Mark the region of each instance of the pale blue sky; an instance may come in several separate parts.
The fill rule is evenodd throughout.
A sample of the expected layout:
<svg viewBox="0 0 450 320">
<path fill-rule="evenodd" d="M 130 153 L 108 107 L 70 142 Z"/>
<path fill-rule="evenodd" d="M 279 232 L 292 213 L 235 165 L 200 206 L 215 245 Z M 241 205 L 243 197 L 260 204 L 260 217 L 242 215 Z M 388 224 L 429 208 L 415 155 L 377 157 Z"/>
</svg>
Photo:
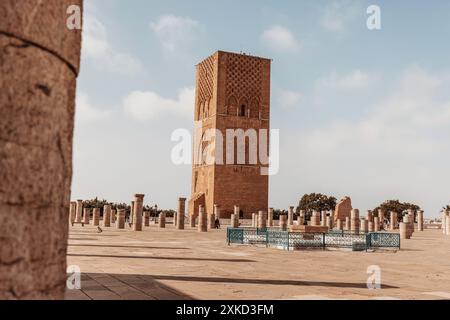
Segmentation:
<svg viewBox="0 0 450 320">
<path fill-rule="evenodd" d="M 115 201 L 129 201 L 135 192 L 145 193 L 149 204 L 175 208 L 178 196 L 190 196 L 190 166 L 174 166 L 169 159 L 174 143 L 169 140 L 172 131 L 178 128 L 192 129 L 194 65 L 217 50 L 237 51 L 272 58 L 272 84 L 271 127 L 280 130 L 280 151 L 281 165 L 279 174 L 270 178 L 270 205 L 279 208 L 295 205 L 304 193 L 321 192 L 339 197 L 350 195 L 355 206 L 364 212 L 389 198 L 415 202 L 425 208 L 427 216 L 436 216 L 442 205 L 450 203 L 450 170 L 448 166 L 450 155 L 450 41 L 450 1 L 438 1 L 389 1 L 210 1 L 86 0 L 82 64 L 78 87 L 74 159 L 73 198 L 103 197 Z M 381 6 L 382 31 L 369 31 L 366 26 L 366 9 L 371 3 Z"/>
</svg>

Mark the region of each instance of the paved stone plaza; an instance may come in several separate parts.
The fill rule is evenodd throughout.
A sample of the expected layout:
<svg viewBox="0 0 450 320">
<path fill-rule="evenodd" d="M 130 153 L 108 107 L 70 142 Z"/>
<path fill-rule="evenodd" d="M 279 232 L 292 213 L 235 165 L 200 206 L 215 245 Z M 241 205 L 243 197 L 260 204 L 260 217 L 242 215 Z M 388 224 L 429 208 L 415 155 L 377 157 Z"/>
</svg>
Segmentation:
<svg viewBox="0 0 450 320">
<path fill-rule="evenodd" d="M 355 299 L 450 299 L 450 262 L 448 258 L 450 243 L 440 230 L 426 230 L 416 234 L 409 240 L 402 241 L 402 251 L 392 251 L 364 252 L 311 250 L 307 251 L 286 251 L 248 246 L 226 245 L 226 229 L 199 234 L 196 229 L 177 230 L 169 223 L 165 230 L 153 225 L 144 228 L 143 232 L 134 232 L 127 226 L 125 230 L 104 227 L 102 233 L 98 233 L 97 227 L 75 225 L 70 231 L 68 254 L 68 265 L 79 265 L 82 272 L 82 290 L 70 290 L 66 292 L 66 299 Z M 367 267 L 377 264 L 381 269 L 382 290 L 367 290 Z"/>
</svg>

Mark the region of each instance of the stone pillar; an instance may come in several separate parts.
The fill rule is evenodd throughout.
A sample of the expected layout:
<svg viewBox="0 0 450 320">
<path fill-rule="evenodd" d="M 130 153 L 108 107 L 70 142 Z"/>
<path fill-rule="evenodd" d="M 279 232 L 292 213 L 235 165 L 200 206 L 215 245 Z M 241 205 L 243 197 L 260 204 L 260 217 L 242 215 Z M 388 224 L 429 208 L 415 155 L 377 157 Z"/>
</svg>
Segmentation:
<svg viewBox="0 0 450 320">
<path fill-rule="evenodd" d="M 312 213 L 311 220 L 311 226 L 319 226 L 320 224 L 320 217 L 319 212 L 318 212 L 314 210 Z"/>
<path fill-rule="evenodd" d="M 144 195 L 142 194 L 135 194 L 134 206 L 133 213 L 133 230 L 136 231 L 142 231 L 143 208 L 144 199 Z"/>
<path fill-rule="evenodd" d="M 83 216 L 83 201 L 81 200 L 77 200 L 76 213 L 76 215 L 75 222 L 80 223 L 82 222 Z"/>
<path fill-rule="evenodd" d="M 329 217 L 328 215 L 326 218 L 326 225 L 330 231 L 331 229 L 332 231 L 331 219 L 330 215 Z"/>
<path fill-rule="evenodd" d="M 393 231 L 395 230 L 397 223 L 397 213 L 391 211 L 390 214 L 390 230 Z"/>
<path fill-rule="evenodd" d="M 207 232 L 207 218 L 206 214 L 205 209 L 202 204 L 199 207 L 199 215 L 198 228 L 198 232 Z"/>
<path fill-rule="evenodd" d="M 404 222 L 402 222 L 399 224 L 400 238 L 402 240 L 409 239 L 408 235 L 407 226 Z"/>
<path fill-rule="evenodd" d="M 378 217 L 374 217 L 374 232 L 379 232 L 380 230 L 380 218 Z"/>
<path fill-rule="evenodd" d="M 300 210 L 299 215 L 300 220 L 298 220 L 302 223 L 300 224 L 303 225 L 305 224 L 305 212 L 304 210 Z"/>
<path fill-rule="evenodd" d="M 360 231 L 363 233 L 367 233 L 368 231 L 368 222 L 365 218 L 361 218 L 363 219 L 360 219 Z"/>
<path fill-rule="evenodd" d="M 110 227 L 111 225 L 111 205 L 104 205 L 103 212 L 103 223 L 104 227 Z"/>
<path fill-rule="evenodd" d="M 279 218 L 279 226 L 282 231 L 287 231 L 287 216 L 285 215 L 280 215 Z"/>
<path fill-rule="evenodd" d="M 252 213 L 252 228 L 253 228 L 257 227 L 256 216 L 256 214 L 254 213 Z"/>
<path fill-rule="evenodd" d="M 115 223 L 116 221 L 116 213 L 117 213 L 116 209 L 112 209 L 111 212 L 111 223 Z"/>
<path fill-rule="evenodd" d="M 87 208 L 84 208 L 83 211 L 84 215 L 83 213 L 83 222 L 85 225 L 89 225 L 90 223 L 90 219 L 91 209 Z"/>
<path fill-rule="evenodd" d="M 231 214 L 230 221 L 231 228 L 238 228 L 239 226 L 239 222 L 238 218 L 234 215 L 236 214 Z"/>
<path fill-rule="evenodd" d="M 445 227 L 446 235 L 449 236 L 450 236 L 450 216 L 448 213 L 445 217 Z"/>
<path fill-rule="evenodd" d="M 145 227 L 149 227 L 150 225 L 150 212 L 146 211 L 144 213 L 144 225 Z"/>
<path fill-rule="evenodd" d="M 74 123 L 76 80 L 79 71 L 81 30 L 68 30 L 66 9 L 73 4 L 82 7 L 82 0 L 41 1 L 37 0 L 20 1 L 2 0 L 0 4 L 0 191 L 0 300 L 12 299 L 39 300 L 63 299 L 66 286 L 66 259 L 68 232 L 70 193 L 72 178 L 72 143 Z"/>
<path fill-rule="evenodd" d="M 189 216 L 189 220 L 190 226 L 191 228 L 195 228 L 196 226 L 196 218 L 195 214 L 193 214 Z"/>
<path fill-rule="evenodd" d="M 297 224 L 298 226 L 302 226 L 304 223 L 304 217 L 300 215 L 297 217 Z"/>
<path fill-rule="evenodd" d="M 289 206 L 288 213 L 288 226 L 292 226 L 293 225 L 294 217 L 294 211 L 295 207 L 291 206 L 290 208 Z"/>
<path fill-rule="evenodd" d="M 178 204 L 177 225 L 177 227 L 176 225 L 177 230 L 184 230 L 185 214 L 185 212 L 186 198 L 179 198 L 178 203 Z"/>
<path fill-rule="evenodd" d="M 99 226 L 100 224 L 100 208 L 94 208 L 93 211 L 93 226 Z"/>
<path fill-rule="evenodd" d="M 130 208 L 130 215 L 129 219 L 131 220 L 129 220 L 132 225 L 134 221 L 134 213 L 135 201 L 131 201 Z"/>
<path fill-rule="evenodd" d="M 368 219 L 368 232 L 374 232 L 374 223 L 373 221 L 369 221 Z"/>
<path fill-rule="evenodd" d="M 321 218 L 320 225 L 322 226 L 326 226 L 326 219 L 327 215 L 326 211 L 322 211 L 321 214 Z"/>
<path fill-rule="evenodd" d="M 125 209 L 117 209 L 117 213 L 116 226 L 117 229 L 125 229 Z"/>
<path fill-rule="evenodd" d="M 418 226 L 418 231 L 422 231 L 421 232 L 425 229 L 423 229 L 424 216 L 423 218 L 424 211 L 422 210 L 420 210 L 416 213 L 418 213 L 418 218 L 417 216 L 418 222 L 417 220 Z"/>
<path fill-rule="evenodd" d="M 258 216 L 258 228 L 262 229 L 267 228 L 267 225 L 266 212 L 262 211 L 259 211 Z"/>
<path fill-rule="evenodd" d="M 273 208 L 269 208 L 268 215 L 268 227 L 273 227 L 273 213 L 274 209 Z"/>
<path fill-rule="evenodd" d="M 341 230 L 341 231 L 343 230 L 342 221 L 341 219 L 337 219 L 336 224 L 336 228 L 337 230 Z"/>
<path fill-rule="evenodd" d="M 446 220 L 447 210 L 443 210 L 442 212 L 441 219 L 441 225 L 442 231 L 444 235 L 447 233 L 446 230 Z"/>
<path fill-rule="evenodd" d="M 380 229 L 384 229 L 385 213 L 386 212 L 382 209 L 379 209 L 378 211 L 378 215 L 379 219 Z"/>
<path fill-rule="evenodd" d="M 177 214 L 176 211 L 173 215 L 173 224 L 176 229 L 177 223 Z"/>
<path fill-rule="evenodd" d="M 74 223 L 76 218 L 76 214 L 77 202 L 71 202 L 70 205 L 69 215 L 70 223 L 72 224 Z"/>
<path fill-rule="evenodd" d="M 159 228 L 165 228 L 166 224 L 166 214 L 162 212 L 161 212 L 159 216 L 158 223 Z"/>
<path fill-rule="evenodd" d="M 240 214 L 240 210 L 239 206 L 236 206 L 235 204 L 234 209 L 234 223 L 236 227 L 234 228 L 238 228 L 240 223 L 239 222 Z"/>
<path fill-rule="evenodd" d="M 345 226 L 344 230 L 349 231 L 351 231 L 351 221 L 350 217 L 346 217 L 345 222 Z"/>
<path fill-rule="evenodd" d="M 410 216 L 407 214 L 403 216 L 403 223 L 406 229 L 406 239 L 410 239 L 412 234 L 410 224 L 411 224 L 410 220 Z"/>
<path fill-rule="evenodd" d="M 212 230 L 215 229 L 215 215 L 214 213 L 209 215 L 208 216 L 208 229 Z"/>
<path fill-rule="evenodd" d="M 360 219 L 359 218 L 359 210 L 357 209 L 353 209 L 351 210 L 350 225 L 350 231 L 353 233 L 358 234 L 359 232 L 360 227 L 359 224 Z"/>
<path fill-rule="evenodd" d="M 368 222 L 373 222 L 373 214 L 371 210 L 368 210 L 367 213 L 367 218 Z"/>
</svg>

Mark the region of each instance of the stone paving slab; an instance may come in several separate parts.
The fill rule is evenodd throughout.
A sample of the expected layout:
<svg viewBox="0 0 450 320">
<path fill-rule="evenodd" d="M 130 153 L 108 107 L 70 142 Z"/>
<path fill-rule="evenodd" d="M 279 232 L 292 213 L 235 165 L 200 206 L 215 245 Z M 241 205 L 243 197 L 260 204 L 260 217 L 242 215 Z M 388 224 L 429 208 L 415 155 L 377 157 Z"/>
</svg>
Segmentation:
<svg viewBox="0 0 450 320">
<path fill-rule="evenodd" d="M 422 232 L 415 232 L 412 239 L 402 242 L 402 250 L 396 252 L 390 251 L 365 252 L 308 250 L 304 251 L 288 251 L 250 246 L 226 245 L 226 233 L 223 229 L 199 234 L 196 229 L 176 230 L 170 224 L 163 230 L 153 225 L 140 232 L 131 231 L 128 226 L 123 231 L 113 228 L 103 228 L 104 232 L 99 234 L 93 226 L 77 226 L 71 227 L 68 254 L 68 264 L 80 266 L 82 273 L 82 289 L 78 291 L 67 290 L 67 299 L 221 299 L 376 299 L 450 299 L 450 263 L 448 256 L 450 241 L 438 230 L 426 230 Z M 382 290 L 367 290 L 367 267 L 377 265 L 381 268 Z"/>
</svg>

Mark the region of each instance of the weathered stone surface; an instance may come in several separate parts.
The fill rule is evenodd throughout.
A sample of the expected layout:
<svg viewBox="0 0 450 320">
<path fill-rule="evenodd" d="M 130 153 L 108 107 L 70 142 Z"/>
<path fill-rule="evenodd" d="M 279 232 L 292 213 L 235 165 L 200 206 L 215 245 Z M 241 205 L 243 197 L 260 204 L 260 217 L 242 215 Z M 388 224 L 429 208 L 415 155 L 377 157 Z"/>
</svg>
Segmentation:
<svg viewBox="0 0 450 320">
<path fill-rule="evenodd" d="M 133 230 L 136 231 L 142 231 L 143 217 L 143 211 L 144 195 L 142 194 L 136 194 L 135 196 L 134 205 L 133 216 L 134 214 L 133 225 Z"/>
<path fill-rule="evenodd" d="M 202 206 L 200 206 L 199 211 L 198 232 L 207 232 L 207 216 L 205 210 L 206 209 Z"/>
<path fill-rule="evenodd" d="M 74 223 L 76 218 L 76 212 L 77 202 L 71 202 L 70 205 L 70 223 Z"/>
<path fill-rule="evenodd" d="M 125 227 L 125 209 L 118 209 L 117 211 L 116 228 L 119 229 L 124 229 Z"/>
<path fill-rule="evenodd" d="M 159 228 L 165 228 L 166 226 L 166 214 L 164 213 L 160 213 L 158 221 Z"/>
<path fill-rule="evenodd" d="M 266 228 L 267 226 L 267 213 L 264 211 L 259 211 L 258 216 L 258 228 Z"/>
<path fill-rule="evenodd" d="M 346 196 L 340 200 L 336 206 L 334 217 L 334 221 L 336 221 L 339 219 L 343 221 L 348 217 L 350 218 L 352 208 L 351 199 L 350 197 Z"/>
<path fill-rule="evenodd" d="M 93 211 L 93 225 L 95 226 L 99 226 L 100 220 L 100 209 L 98 208 L 94 208 Z"/>
<path fill-rule="evenodd" d="M 71 4 L 81 4 L 81 1 L 55 0 L 46 1 L 30 0 L 1 0 L 0 6 L 0 205 L 0 299 L 63 299 L 66 276 L 66 251 L 68 235 L 70 191 L 72 172 L 72 144 L 76 80 L 79 64 L 81 31 L 71 31 L 66 28 L 66 9 Z"/>
<path fill-rule="evenodd" d="M 177 222 L 176 228 L 179 230 L 183 230 L 184 228 L 185 216 L 186 198 L 179 198 L 178 203 Z"/>
<path fill-rule="evenodd" d="M 66 64 L 78 75 L 80 60 L 81 36 L 81 30 L 69 30 L 67 27 L 67 8 L 71 5 L 77 5 L 82 8 L 83 0 L 48 0 L 44 1 L 36 0 L 1 0 L 0 5 L 0 32 L 22 40 L 33 46 L 51 52 L 52 56 L 56 57 Z"/>
<path fill-rule="evenodd" d="M 111 225 L 111 205 L 105 205 L 103 209 L 103 223 L 104 227 L 110 227 Z"/>
</svg>

